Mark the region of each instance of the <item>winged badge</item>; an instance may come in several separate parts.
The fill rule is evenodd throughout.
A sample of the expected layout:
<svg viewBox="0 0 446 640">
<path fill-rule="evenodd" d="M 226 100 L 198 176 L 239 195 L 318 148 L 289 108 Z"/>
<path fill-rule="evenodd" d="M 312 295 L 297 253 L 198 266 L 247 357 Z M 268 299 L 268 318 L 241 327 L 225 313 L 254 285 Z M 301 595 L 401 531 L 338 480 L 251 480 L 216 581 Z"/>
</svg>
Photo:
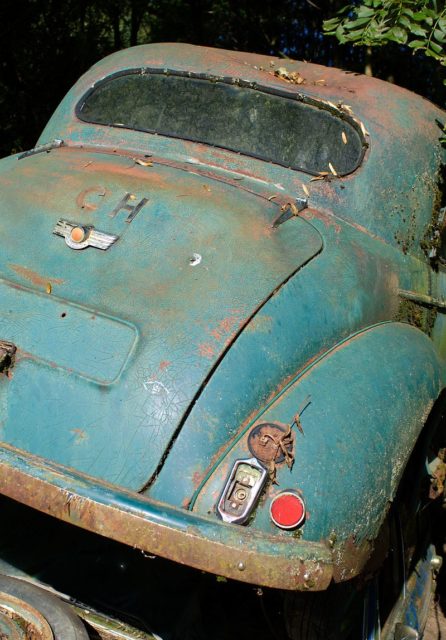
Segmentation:
<svg viewBox="0 0 446 640">
<path fill-rule="evenodd" d="M 77 250 L 84 249 L 90 246 L 103 250 L 107 250 L 118 238 L 119 236 L 114 235 L 99 231 L 92 225 L 83 225 L 60 218 L 53 230 L 53 234 L 64 237 L 66 244 L 71 248 Z"/>
</svg>

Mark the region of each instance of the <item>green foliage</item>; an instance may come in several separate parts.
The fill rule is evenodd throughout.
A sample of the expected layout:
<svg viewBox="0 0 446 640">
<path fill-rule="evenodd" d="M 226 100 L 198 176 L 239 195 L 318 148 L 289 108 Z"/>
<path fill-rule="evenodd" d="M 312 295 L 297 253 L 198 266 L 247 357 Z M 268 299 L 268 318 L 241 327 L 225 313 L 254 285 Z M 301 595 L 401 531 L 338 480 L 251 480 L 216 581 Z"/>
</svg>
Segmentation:
<svg viewBox="0 0 446 640">
<path fill-rule="evenodd" d="M 443 3 L 432 0 L 365 0 L 359 4 L 349 4 L 341 9 L 335 17 L 324 21 L 324 30 L 326 34 L 336 36 L 341 43 L 352 43 L 358 45 L 379 46 L 392 42 L 410 47 L 414 52 L 422 51 L 428 56 L 438 61 L 442 66 L 446 66 L 446 9 Z"/>
<path fill-rule="evenodd" d="M 401 45 L 405 45 L 414 52 L 422 52 L 427 56 L 437 61 L 442 67 L 446 67 L 446 11 L 445 2 L 438 2 L 434 0 L 365 0 L 360 3 L 346 5 L 338 12 L 336 17 L 324 21 L 323 26 L 325 34 L 335 36 L 341 44 L 350 43 L 371 47 L 384 45 L 392 42 Z M 440 139 L 442 143 L 446 145 L 446 124 Z"/>
</svg>

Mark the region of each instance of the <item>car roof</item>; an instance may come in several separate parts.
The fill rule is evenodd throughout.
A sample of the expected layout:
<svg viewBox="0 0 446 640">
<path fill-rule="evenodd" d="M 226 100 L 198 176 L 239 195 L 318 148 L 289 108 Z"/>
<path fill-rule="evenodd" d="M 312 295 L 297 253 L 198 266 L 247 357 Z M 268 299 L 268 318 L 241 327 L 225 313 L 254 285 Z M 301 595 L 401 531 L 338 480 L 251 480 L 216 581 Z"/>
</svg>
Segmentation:
<svg viewBox="0 0 446 640">
<path fill-rule="evenodd" d="M 79 91 L 86 90 L 108 75 L 130 69 L 145 68 L 163 69 L 194 74 L 203 74 L 216 77 L 239 78 L 247 82 L 297 94 L 303 94 L 331 102 L 335 105 L 343 104 L 362 115 L 365 119 L 380 120 L 386 129 L 399 124 L 402 109 L 407 102 L 412 103 L 414 109 L 440 116 L 441 110 L 427 100 L 394 84 L 356 73 L 306 62 L 237 51 L 231 51 L 180 43 L 160 43 L 134 47 L 112 54 L 94 65 L 80 81 Z"/>
<path fill-rule="evenodd" d="M 176 160 L 209 163 L 238 171 L 290 191 L 302 192 L 301 178 L 295 170 L 227 151 L 221 153 L 206 145 L 190 142 L 178 144 L 167 137 L 110 127 L 84 123 L 76 117 L 76 108 L 93 87 L 107 77 L 137 70 L 145 73 L 150 70 L 205 76 L 265 87 L 302 98 L 302 94 L 322 103 L 341 117 L 352 117 L 365 133 L 368 147 L 363 163 L 358 169 L 338 182 L 323 181 L 311 185 L 312 202 L 319 208 L 332 210 L 335 215 L 347 218 L 360 228 L 399 246 L 402 242 L 400 236 L 410 234 L 410 246 L 419 247 L 426 226 L 432 219 L 432 210 L 437 207 L 439 171 L 444 155 L 440 140 L 443 131 L 441 124 L 446 120 L 444 112 L 424 98 L 395 85 L 359 74 L 305 62 L 255 54 L 176 43 L 140 45 L 115 53 L 101 60 L 82 76 L 64 98 L 39 139 L 41 145 L 59 137 L 68 144 L 95 146 L 102 149 L 148 149 L 155 154 L 165 154 Z"/>
</svg>

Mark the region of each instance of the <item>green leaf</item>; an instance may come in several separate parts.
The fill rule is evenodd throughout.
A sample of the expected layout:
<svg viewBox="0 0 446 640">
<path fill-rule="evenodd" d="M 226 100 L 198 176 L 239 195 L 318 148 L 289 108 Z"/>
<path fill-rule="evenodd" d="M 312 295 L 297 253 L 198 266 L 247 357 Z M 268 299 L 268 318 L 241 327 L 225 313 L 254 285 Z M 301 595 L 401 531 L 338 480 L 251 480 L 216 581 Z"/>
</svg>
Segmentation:
<svg viewBox="0 0 446 640">
<path fill-rule="evenodd" d="M 418 25 L 412 23 L 411 28 L 410 30 L 413 35 L 420 36 L 426 36 L 427 34 L 427 30 Z"/>
<path fill-rule="evenodd" d="M 345 24 L 345 28 L 350 31 L 352 29 L 354 29 L 365 24 L 369 22 L 369 18 L 365 17 L 367 18 L 361 18 L 347 22 Z"/>
<path fill-rule="evenodd" d="M 349 4 L 340 9 L 337 13 L 338 16 L 341 16 L 348 13 L 349 13 L 356 8 L 353 5 Z"/>
<path fill-rule="evenodd" d="M 398 23 L 408 30 L 411 30 L 412 26 L 410 20 L 405 16 L 401 16 L 399 19 Z"/>
<path fill-rule="evenodd" d="M 421 22 L 430 20 L 431 21 L 427 23 L 431 25 L 432 25 L 432 18 L 429 18 L 427 14 L 423 11 L 418 11 L 413 14 L 413 19 L 418 22 Z"/>
<path fill-rule="evenodd" d="M 338 40 L 342 43 L 344 43 L 347 41 L 344 34 L 344 29 L 342 23 L 340 23 L 335 32 L 335 35 Z"/>
<path fill-rule="evenodd" d="M 413 49 L 415 50 L 426 47 L 426 41 L 424 40 L 412 40 L 408 45 L 408 47 Z"/>
<path fill-rule="evenodd" d="M 394 27 L 385 34 L 385 38 L 392 41 L 396 42 L 400 44 L 405 44 L 408 38 L 407 33 L 405 30 L 399 27 Z"/>
<path fill-rule="evenodd" d="M 375 12 L 373 8 L 370 8 L 364 5 L 361 5 L 356 12 L 357 19 L 358 18 L 369 18 L 373 16 L 374 16 Z"/>
<path fill-rule="evenodd" d="M 356 29 L 358 30 L 348 31 L 348 33 L 344 35 L 349 41 L 353 41 L 354 42 L 360 40 L 364 34 L 364 30 L 362 29 Z"/>
<path fill-rule="evenodd" d="M 323 25 L 324 32 L 325 31 L 331 31 L 336 29 L 341 19 L 337 18 L 332 18 L 330 19 L 324 20 Z"/>
<path fill-rule="evenodd" d="M 410 18 L 413 18 L 414 16 L 414 11 L 408 8 L 403 8 L 402 11 L 402 13 Z"/>
<path fill-rule="evenodd" d="M 440 30 L 439 29 L 435 29 L 433 33 L 433 36 L 437 42 L 441 43 L 445 42 L 446 36 L 446 34 Z"/>
<path fill-rule="evenodd" d="M 426 56 L 431 57 L 437 60 L 441 60 L 442 58 L 441 56 L 436 53 L 431 49 L 426 49 L 425 52 Z"/>
<path fill-rule="evenodd" d="M 435 53 L 440 54 L 443 52 L 443 48 L 438 44 L 434 42 L 431 40 L 428 45 L 430 49 L 434 51 Z"/>
</svg>

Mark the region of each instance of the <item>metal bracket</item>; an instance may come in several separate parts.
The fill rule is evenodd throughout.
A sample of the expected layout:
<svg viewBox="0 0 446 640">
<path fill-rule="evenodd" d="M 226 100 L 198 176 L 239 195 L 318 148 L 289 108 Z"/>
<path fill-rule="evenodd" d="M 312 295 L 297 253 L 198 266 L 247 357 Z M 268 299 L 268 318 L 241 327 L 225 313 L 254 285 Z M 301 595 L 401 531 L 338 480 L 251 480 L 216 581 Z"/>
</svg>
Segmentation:
<svg viewBox="0 0 446 640">
<path fill-rule="evenodd" d="M 303 198 L 295 198 L 295 202 L 288 202 L 281 207 L 279 216 L 274 220 L 272 227 L 276 228 L 285 222 L 293 217 L 298 216 L 300 212 L 307 208 L 308 204 L 308 200 Z"/>
</svg>

